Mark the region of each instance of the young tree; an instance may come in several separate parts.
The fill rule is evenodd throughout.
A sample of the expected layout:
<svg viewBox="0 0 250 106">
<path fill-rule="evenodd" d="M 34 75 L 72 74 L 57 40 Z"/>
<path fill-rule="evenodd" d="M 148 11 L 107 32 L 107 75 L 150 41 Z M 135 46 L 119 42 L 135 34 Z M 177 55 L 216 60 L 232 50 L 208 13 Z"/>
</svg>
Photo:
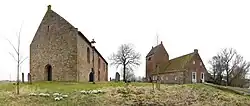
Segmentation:
<svg viewBox="0 0 250 106">
<path fill-rule="evenodd" d="M 19 32 L 17 35 L 17 47 L 14 46 L 12 42 L 8 39 L 6 37 L 7 40 L 14 50 L 17 56 L 16 57 L 13 53 L 9 52 L 10 55 L 14 58 L 17 63 L 17 82 L 16 87 L 17 85 L 16 89 L 17 87 L 17 94 L 19 94 L 19 81 L 20 83 L 19 79 L 20 65 L 29 57 L 23 58 L 22 55 L 20 53 L 20 46 L 21 44 L 20 39 L 21 35 L 20 37 L 21 33 L 21 31 L 22 25 Z"/>
<path fill-rule="evenodd" d="M 212 68 L 212 72 L 214 77 L 214 81 L 220 84 L 223 78 L 223 73 L 225 73 L 226 80 L 226 84 L 229 85 L 231 85 L 234 80 L 241 78 L 241 79 L 244 78 L 245 80 L 245 76 L 249 70 L 249 68 L 250 64 L 244 60 L 242 56 L 235 51 L 237 50 L 230 48 L 223 48 L 218 54 L 212 58 L 209 63 L 211 64 Z M 242 77 L 239 77 L 240 76 Z"/>
<path fill-rule="evenodd" d="M 139 52 L 136 52 L 131 44 L 122 44 L 119 48 L 117 52 L 118 53 L 113 53 L 110 57 L 111 65 L 116 66 L 116 68 L 122 67 L 123 69 L 123 78 L 124 82 L 127 82 L 126 75 L 126 71 L 130 70 L 134 70 L 134 68 L 140 65 L 140 58 L 141 56 Z"/>
</svg>

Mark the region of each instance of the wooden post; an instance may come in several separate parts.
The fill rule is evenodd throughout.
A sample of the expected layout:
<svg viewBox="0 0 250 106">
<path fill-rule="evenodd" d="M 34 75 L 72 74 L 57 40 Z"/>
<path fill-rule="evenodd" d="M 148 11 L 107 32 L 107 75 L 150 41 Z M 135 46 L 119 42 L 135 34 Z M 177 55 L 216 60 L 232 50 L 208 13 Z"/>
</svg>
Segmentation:
<svg viewBox="0 0 250 106">
<path fill-rule="evenodd" d="M 160 82 L 159 69 L 159 64 L 157 67 L 157 84 L 156 82 L 157 86 L 157 89 L 160 90 Z"/>
<path fill-rule="evenodd" d="M 22 83 L 24 83 L 24 73 L 22 73 Z"/>
<path fill-rule="evenodd" d="M 32 81 L 31 80 L 31 75 L 32 74 L 28 73 L 28 82 L 30 85 Z"/>
</svg>

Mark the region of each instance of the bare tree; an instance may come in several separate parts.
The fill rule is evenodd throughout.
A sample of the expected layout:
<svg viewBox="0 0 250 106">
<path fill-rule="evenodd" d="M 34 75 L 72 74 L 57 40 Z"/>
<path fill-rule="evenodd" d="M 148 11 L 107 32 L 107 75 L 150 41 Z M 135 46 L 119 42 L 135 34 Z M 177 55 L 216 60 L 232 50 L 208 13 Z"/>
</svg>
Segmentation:
<svg viewBox="0 0 250 106">
<path fill-rule="evenodd" d="M 125 73 L 124 75 L 123 73 L 123 77 L 124 82 L 127 82 L 126 75 L 126 69 L 127 70 L 134 70 L 134 68 L 140 65 L 140 57 L 141 57 L 140 53 L 136 52 L 131 44 L 122 44 L 119 48 L 116 54 L 114 53 L 111 55 L 109 59 L 111 60 L 111 65 L 116 66 L 116 68 L 122 67 L 123 68 L 123 72 L 124 74 Z"/>
<path fill-rule="evenodd" d="M 226 81 L 226 85 L 230 85 L 236 80 L 241 79 L 245 79 L 245 76 L 249 70 L 249 68 L 250 64 L 248 62 L 244 61 L 243 57 L 239 54 L 237 53 L 235 49 L 229 48 L 224 48 L 215 56 L 208 62 L 211 64 L 212 68 L 212 72 L 215 83 L 216 82 L 220 84 L 224 76 L 223 75 L 225 72 Z"/>
<path fill-rule="evenodd" d="M 134 71 L 132 69 L 126 68 L 125 79 L 128 80 L 132 81 L 135 77 Z M 124 76 L 124 73 L 122 68 L 121 73 L 121 75 Z"/>
<path fill-rule="evenodd" d="M 21 27 L 18 34 L 16 35 L 17 39 L 17 47 L 14 46 L 12 42 L 8 39 L 6 37 L 6 39 L 12 47 L 14 50 L 16 55 L 17 55 L 16 57 L 13 53 L 9 52 L 9 53 L 17 63 L 17 82 L 16 87 L 17 85 L 16 89 L 17 87 L 17 94 L 19 94 L 19 81 L 20 83 L 19 79 L 20 65 L 29 57 L 23 58 L 22 55 L 20 53 L 21 39 L 20 41 L 22 25 Z"/>
<path fill-rule="evenodd" d="M 223 74 L 224 69 L 221 68 L 223 68 L 221 62 L 222 64 L 221 60 L 221 56 L 218 55 L 214 56 L 213 56 L 211 60 L 209 62 L 210 65 L 212 66 L 210 74 L 211 72 L 214 83 L 221 84 L 222 79 L 223 77 L 222 72 Z"/>
</svg>

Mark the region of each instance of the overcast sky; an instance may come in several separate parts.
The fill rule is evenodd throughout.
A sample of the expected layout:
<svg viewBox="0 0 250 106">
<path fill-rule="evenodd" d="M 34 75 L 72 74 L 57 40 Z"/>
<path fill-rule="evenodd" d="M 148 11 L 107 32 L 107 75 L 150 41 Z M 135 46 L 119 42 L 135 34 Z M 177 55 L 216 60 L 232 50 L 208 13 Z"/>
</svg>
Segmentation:
<svg viewBox="0 0 250 106">
<path fill-rule="evenodd" d="M 47 5 L 52 5 L 52 9 L 63 17 L 79 30 L 90 40 L 94 38 L 96 42 L 96 47 L 106 60 L 109 62 L 108 58 L 112 52 L 116 52 L 119 45 L 126 43 L 130 43 L 134 44 L 136 50 L 142 54 L 142 65 L 134 72 L 138 76 L 145 76 L 145 57 L 152 47 L 157 45 L 156 34 L 157 32 L 159 35 L 159 42 L 162 41 L 171 59 L 194 51 L 192 49 L 198 49 L 201 57 L 208 70 L 209 69 L 208 60 L 222 48 L 227 47 L 235 48 L 246 60 L 250 60 L 250 53 L 248 45 L 248 37 L 250 34 L 250 0 L 244 0 L 190 0 L 128 0 L 124 1 L 112 0 L 77 0 L 64 0 L 25 0 L 25 2 L 21 2 L 20 0 L 10 0 L 6 1 L 0 1 L 0 14 L 1 12 L 0 23 L 0 80 L 9 79 L 16 80 L 16 62 L 9 54 L 9 52 L 15 52 L 5 38 L 5 37 L 9 39 L 15 44 L 17 44 L 16 35 L 19 31 L 22 24 L 21 37 L 21 52 L 24 57 L 29 56 L 29 46 L 41 21 L 47 10 Z M 26 77 L 29 70 L 29 58 L 22 65 L 21 72 L 24 72 Z M 116 69 L 109 66 L 109 77 L 114 77 Z"/>
</svg>

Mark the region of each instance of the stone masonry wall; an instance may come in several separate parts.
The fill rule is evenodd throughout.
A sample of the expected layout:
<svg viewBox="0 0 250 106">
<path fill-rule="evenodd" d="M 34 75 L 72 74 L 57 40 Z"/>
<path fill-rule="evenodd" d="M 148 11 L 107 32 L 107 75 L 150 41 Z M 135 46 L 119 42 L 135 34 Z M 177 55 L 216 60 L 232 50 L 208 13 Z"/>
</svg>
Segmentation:
<svg viewBox="0 0 250 106">
<path fill-rule="evenodd" d="M 32 81 L 40 81 L 47 80 L 48 76 L 45 67 L 49 63 L 52 67 L 52 80 L 61 81 L 76 81 L 77 79 L 77 65 L 76 67 L 77 61 L 77 40 L 76 38 L 77 32 L 73 26 L 57 14 L 48 8 L 48 10 L 45 15 L 35 35 L 31 44 L 30 45 L 30 70 Z"/>
<path fill-rule="evenodd" d="M 91 47 L 81 36 L 77 36 L 77 43 L 78 49 L 77 47 L 78 52 L 77 62 L 77 67 L 79 75 L 79 81 L 88 81 L 89 79 L 89 75 L 91 71 L 92 66 L 93 66 L 92 62 L 93 56 L 93 52 Z M 107 67 L 107 65 L 104 61 L 98 54 L 97 52 L 94 52 L 94 66 L 95 76 L 94 80 L 97 81 L 98 81 L 98 71 L 100 71 L 100 81 L 107 81 L 107 70 L 103 67 Z M 88 63 L 87 58 L 87 48 L 89 48 L 90 52 L 90 60 Z M 100 58 L 100 67 L 98 67 L 98 58 Z"/>
</svg>

